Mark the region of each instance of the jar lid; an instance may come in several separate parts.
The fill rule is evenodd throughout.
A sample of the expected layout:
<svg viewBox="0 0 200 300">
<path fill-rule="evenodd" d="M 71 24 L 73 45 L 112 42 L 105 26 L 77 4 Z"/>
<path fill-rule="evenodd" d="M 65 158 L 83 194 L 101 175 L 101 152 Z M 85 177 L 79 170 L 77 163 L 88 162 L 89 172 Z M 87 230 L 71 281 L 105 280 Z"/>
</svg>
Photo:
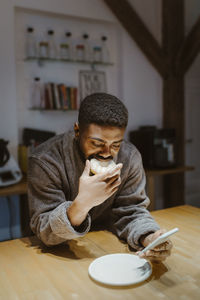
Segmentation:
<svg viewBox="0 0 200 300">
<path fill-rule="evenodd" d="M 52 30 L 48 30 L 48 35 L 53 35 L 54 33 L 54 31 Z"/>
<path fill-rule="evenodd" d="M 83 34 L 83 38 L 86 39 L 90 38 L 89 37 L 89 35 L 87 34 Z"/>
<path fill-rule="evenodd" d="M 108 38 L 106 36 L 102 36 L 101 40 L 102 39 L 104 41 L 106 41 Z"/>
<path fill-rule="evenodd" d="M 32 27 L 28 27 L 27 30 L 27 32 L 33 32 L 34 30 L 34 28 Z"/>
<path fill-rule="evenodd" d="M 67 31 L 65 35 L 68 37 L 69 37 L 73 34 L 72 33 L 68 31 L 68 33 Z"/>
</svg>

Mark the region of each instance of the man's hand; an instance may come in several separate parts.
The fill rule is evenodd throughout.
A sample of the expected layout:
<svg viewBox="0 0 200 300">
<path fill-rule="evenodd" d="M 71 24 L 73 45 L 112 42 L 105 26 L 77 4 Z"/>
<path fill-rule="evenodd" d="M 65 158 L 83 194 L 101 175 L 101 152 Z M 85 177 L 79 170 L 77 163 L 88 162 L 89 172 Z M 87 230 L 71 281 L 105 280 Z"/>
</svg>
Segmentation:
<svg viewBox="0 0 200 300">
<path fill-rule="evenodd" d="M 77 196 L 68 210 L 68 217 L 70 221 L 73 226 L 78 226 L 83 222 L 86 217 L 89 210 L 93 207 L 99 205 L 115 193 L 118 189 L 120 184 L 121 184 L 120 171 L 122 167 L 122 164 L 119 164 L 111 170 L 106 171 L 106 172 L 90 176 L 90 163 L 87 159 L 85 168 L 79 180 L 79 191 Z"/>
<path fill-rule="evenodd" d="M 146 253 L 143 253 L 139 254 L 139 252 L 135 253 L 138 254 L 142 258 L 148 259 L 152 261 L 153 262 L 160 262 L 165 260 L 171 253 L 172 246 L 173 246 L 171 241 L 169 240 L 167 240 L 167 241 L 157 246 L 153 249 L 149 250 L 148 249 Z M 141 242 L 145 248 L 148 244 L 149 244 L 159 236 L 166 232 L 166 230 L 164 229 L 160 229 L 154 233 L 150 234 L 144 238 Z"/>
</svg>

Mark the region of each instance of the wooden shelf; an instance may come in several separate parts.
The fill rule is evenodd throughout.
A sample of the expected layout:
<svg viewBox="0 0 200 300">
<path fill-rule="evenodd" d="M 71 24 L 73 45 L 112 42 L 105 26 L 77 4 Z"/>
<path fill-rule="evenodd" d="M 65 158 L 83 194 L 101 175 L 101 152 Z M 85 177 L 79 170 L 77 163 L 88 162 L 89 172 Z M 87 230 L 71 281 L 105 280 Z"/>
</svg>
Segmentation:
<svg viewBox="0 0 200 300">
<path fill-rule="evenodd" d="M 48 109 L 36 107 L 33 107 L 29 108 L 29 110 L 36 111 L 43 111 L 41 112 L 48 111 L 55 111 L 70 112 L 76 112 L 79 110 L 77 109 Z"/>
<path fill-rule="evenodd" d="M 25 58 L 24 61 L 27 62 L 35 61 L 39 63 L 39 64 L 43 62 L 59 62 L 66 63 L 79 64 L 96 65 L 108 66 L 112 66 L 115 64 L 111 62 L 109 63 L 102 62 L 90 61 L 82 61 L 76 60 L 60 59 L 55 59 L 39 57 L 34 57 L 32 58 Z"/>
</svg>

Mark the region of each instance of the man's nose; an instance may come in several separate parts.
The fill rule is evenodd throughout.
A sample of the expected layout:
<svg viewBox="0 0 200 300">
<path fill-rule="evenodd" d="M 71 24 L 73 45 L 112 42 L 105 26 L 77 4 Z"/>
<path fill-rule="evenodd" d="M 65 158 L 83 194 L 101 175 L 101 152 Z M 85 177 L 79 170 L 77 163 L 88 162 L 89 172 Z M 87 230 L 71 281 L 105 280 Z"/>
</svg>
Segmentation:
<svg viewBox="0 0 200 300">
<path fill-rule="evenodd" d="M 110 156 L 111 155 L 111 151 L 110 147 L 105 145 L 102 150 L 101 153 L 101 155 L 105 158 Z"/>
</svg>

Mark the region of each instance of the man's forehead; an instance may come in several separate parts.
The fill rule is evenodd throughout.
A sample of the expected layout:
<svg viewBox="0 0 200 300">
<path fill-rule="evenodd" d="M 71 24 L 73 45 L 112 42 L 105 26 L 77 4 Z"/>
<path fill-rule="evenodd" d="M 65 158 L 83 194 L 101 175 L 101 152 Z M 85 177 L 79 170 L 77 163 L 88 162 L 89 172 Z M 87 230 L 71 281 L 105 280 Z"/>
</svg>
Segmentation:
<svg viewBox="0 0 200 300">
<path fill-rule="evenodd" d="M 86 132 L 86 137 L 90 139 L 98 139 L 105 140 L 110 139 L 108 140 L 115 139 L 114 140 L 118 139 L 120 142 L 123 138 L 124 132 L 125 132 L 125 128 L 121 128 L 113 126 L 103 126 L 94 124 L 90 124 L 87 128 L 85 134 Z"/>
</svg>

